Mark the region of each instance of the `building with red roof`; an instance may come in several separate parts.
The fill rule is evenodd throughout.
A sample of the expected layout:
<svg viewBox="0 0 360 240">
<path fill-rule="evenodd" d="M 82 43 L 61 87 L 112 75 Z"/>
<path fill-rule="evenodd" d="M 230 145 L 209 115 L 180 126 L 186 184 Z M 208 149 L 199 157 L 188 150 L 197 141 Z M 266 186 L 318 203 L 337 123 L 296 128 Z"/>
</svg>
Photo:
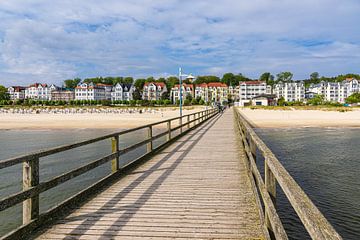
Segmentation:
<svg viewBox="0 0 360 240">
<path fill-rule="evenodd" d="M 191 96 L 191 98 L 194 98 L 194 86 L 193 84 L 189 84 L 183 83 L 182 86 L 182 97 L 183 101 L 185 100 L 187 96 Z M 170 97 L 172 101 L 174 104 L 179 100 L 180 100 L 180 86 L 181 85 L 177 84 L 171 89 L 170 96 Z"/>
<path fill-rule="evenodd" d="M 56 90 L 59 88 L 53 84 L 49 86 L 47 84 L 35 83 L 25 88 L 25 97 L 26 99 L 45 100 L 51 100 L 51 92 Z"/>
<path fill-rule="evenodd" d="M 143 100 L 150 100 L 148 101 L 160 100 L 163 94 L 167 92 L 167 89 L 165 83 L 161 82 L 148 82 L 144 84 L 142 96 Z"/>
<path fill-rule="evenodd" d="M 269 93 L 269 88 L 271 91 L 271 86 L 267 86 L 266 81 L 253 80 L 252 81 L 248 81 L 240 82 L 239 89 L 239 102 L 240 106 L 249 105 L 251 104 L 251 100 L 255 97 L 264 94 L 268 94 L 272 92 L 270 91 Z"/>
<path fill-rule="evenodd" d="M 7 92 L 8 92 L 9 95 L 11 100 L 21 99 L 25 99 L 25 93 L 26 87 L 20 86 L 12 86 L 10 87 L 9 87 Z"/>
</svg>

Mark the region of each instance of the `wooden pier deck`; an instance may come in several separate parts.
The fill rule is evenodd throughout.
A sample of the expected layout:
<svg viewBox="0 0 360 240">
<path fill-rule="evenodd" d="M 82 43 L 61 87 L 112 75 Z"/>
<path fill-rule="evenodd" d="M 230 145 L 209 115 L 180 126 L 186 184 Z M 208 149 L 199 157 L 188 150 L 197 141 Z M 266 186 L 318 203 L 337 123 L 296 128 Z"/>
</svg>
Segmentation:
<svg viewBox="0 0 360 240">
<path fill-rule="evenodd" d="M 206 239 L 264 239 L 265 235 L 260 220 L 260 215 L 250 180 L 244 163 L 245 152 L 236 135 L 232 110 L 228 110 L 222 116 L 218 115 L 179 139 L 132 172 L 67 216 L 59 220 L 36 236 L 37 239 L 156 239 L 183 238 Z"/>
</svg>

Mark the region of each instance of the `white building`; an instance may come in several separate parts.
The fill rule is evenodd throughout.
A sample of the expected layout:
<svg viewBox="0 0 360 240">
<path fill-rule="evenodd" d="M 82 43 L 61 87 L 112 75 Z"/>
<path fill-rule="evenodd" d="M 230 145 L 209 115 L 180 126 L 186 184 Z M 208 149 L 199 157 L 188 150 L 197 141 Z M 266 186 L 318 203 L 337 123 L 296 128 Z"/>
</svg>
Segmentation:
<svg viewBox="0 0 360 240">
<path fill-rule="evenodd" d="M 117 100 L 124 101 L 128 101 L 133 100 L 133 93 L 135 89 L 135 87 L 131 84 L 117 83 L 112 89 L 111 96 L 111 100 L 114 101 L 119 101 Z"/>
<path fill-rule="evenodd" d="M 229 90 L 227 85 L 223 83 L 219 82 L 211 82 L 207 84 L 209 92 L 209 94 L 211 102 L 223 103 L 228 101 Z"/>
<path fill-rule="evenodd" d="M 308 92 L 311 92 L 319 95 L 323 95 L 325 101 L 344 103 L 346 98 L 355 93 L 360 91 L 360 81 L 352 78 L 348 78 L 350 79 L 347 79 L 342 82 L 327 82 L 323 81 L 317 84 L 311 84 L 309 87 Z"/>
<path fill-rule="evenodd" d="M 12 86 L 8 88 L 8 93 L 10 97 L 11 100 L 16 100 L 25 99 L 25 91 L 26 87 L 18 86 Z"/>
<path fill-rule="evenodd" d="M 253 81 L 245 81 L 240 83 L 239 88 L 239 104 L 240 106 L 249 105 L 254 97 L 264 94 L 268 94 L 271 93 L 271 86 L 267 86 L 266 81 L 261 81 L 255 80 Z"/>
<path fill-rule="evenodd" d="M 205 102 L 209 102 L 209 92 L 208 85 L 205 83 L 201 83 L 203 84 L 197 84 L 195 87 L 194 96 L 195 98 L 199 98 L 203 100 Z"/>
<path fill-rule="evenodd" d="M 156 100 L 160 100 L 162 96 L 167 90 L 165 83 L 161 82 L 147 82 L 149 83 L 145 83 L 143 88 L 143 92 L 142 96 L 143 100 L 147 100 L 151 101 Z"/>
<path fill-rule="evenodd" d="M 97 88 L 98 87 L 104 88 L 105 92 L 105 100 L 111 100 L 112 98 L 112 93 L 113 85 L 106 84 L 100 83 L 96 84 Z"/>
<path fill-rule="evenodd" d="M 25 89 L 25 98 L 29 99 L 42 100 L 51 100 L 51 92 L 56 90 L 59 88 L 53 84 L 50 86 L 49 86 L 46 84 L 45 84 L 36 83 L 31 85 Z"/>
<path fill-rule="evenodd" d="M 193 98 L 195 97 L 194 92 L 194 85 L 192 84 L 187 84 L 183 83 L 182 86 L 182 98 L 184 102 L 185 100 L 188 95 L 192 97 Z M 170 96 L 170 97 L 173 103 L 176 104 L 177 100 L 180 100 L 180 86 L 181 85 L 177 84 L 171 89 Z"/>
<path fill-rule="evenodd" d="M 277 96 L 278 99 L 282 97 L 283 97 L 285 101 L 290 102 L 299 101 L 303 101 L 305 98 L 305 86 L 303 82 L 280 82 L 276 84 L 275 84 L 273 89 L 273 93 Z"/>
<path fill-rule="evenodd" d="M 98 86 L 92 83 L 80 83 L 75 89 L 75 100 L 106 100 L 106 95 L 105 88 L 102 86 Z"/>
</svg>

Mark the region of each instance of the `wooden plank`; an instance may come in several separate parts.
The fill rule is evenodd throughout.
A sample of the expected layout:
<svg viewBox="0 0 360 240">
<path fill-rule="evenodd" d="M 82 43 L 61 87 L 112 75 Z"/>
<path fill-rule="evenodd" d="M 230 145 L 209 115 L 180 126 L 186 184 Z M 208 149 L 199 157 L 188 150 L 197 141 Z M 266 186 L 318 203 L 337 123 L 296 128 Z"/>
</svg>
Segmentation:
<svg viewBox="0 0 360 240">
<path fill-rule="evenodd" d="M 82 206 L 75 208 L 72 214 L 60 220 L 54 225 L 39 235 L 39 239 L 82 237 L 89 239 L 94 238 L 181 238 L 208 239 L 264 239 L 264 234 L 253 191 L 244 163 L 239 160 L 239 151 L 245 151 L 238 145 L 234 131 L 233 122 L 233 115 L 231 111 L 227 111 L 223 115 L 210 121 L 180 138 L 172 145 L 165 149 L 134 171 Z M 198 121 L 207 116 L 198 114 L 192 121 Z"/>
<path fill-rule="evenodd" d="M 111 139 L 112 151 L 112 153 L 118 153 L 119 149 L 119 136 L 116 136 Z M 112 172 L 115 172 L 119 170 L 119 153 L 111 162 L 111 168 Z"/>
<path fill-rule="evenodd" d="M 27 190 L 37 186 L 39 183 L 39 160 L 40 159 L 36 158 L 35 159 L 31 159 L 23 163 L 23 190 Z M 27 224 L 38 217 L 39 215 L 39 195 L 37 194 L 23 202 L 23 224 Z"/>
<path fill-rule="evenodd" d="M 266 160 L 266 164 L 281 188 L 303 224 L 311 237 L 314 239 L 342 239 L 341 237 L 327 220 L 306 194 L 291 176 L 272 152 L 266 145 L 257 135 L 243 116 L 237 111 L 237 114 L 250 138 L 254 141 L 257 147 Z M 265 186 L 265 191 L 269 191 L 266 188 Z"/>
</svg>

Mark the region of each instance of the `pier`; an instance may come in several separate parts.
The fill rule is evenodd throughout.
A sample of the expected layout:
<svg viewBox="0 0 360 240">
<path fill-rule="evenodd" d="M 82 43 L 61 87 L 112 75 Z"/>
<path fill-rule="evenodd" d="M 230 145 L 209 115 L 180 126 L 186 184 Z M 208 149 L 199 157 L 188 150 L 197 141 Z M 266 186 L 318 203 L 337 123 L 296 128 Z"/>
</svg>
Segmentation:
<svg viewBox="0 0 360 240">
<path fill-rule="evenodd" d="M 6 235 L 1 239 L 176 239 L 185 238 L 202 239 L 289 239 L 277 213 L 276 194 L 278 185 L 283 191 L 311 237 L 315 239 L 342 239 L 339 235 L 290 175 L 271 151 L 256 134 L 247 121 L 236 109 L 229 109 L 220 114 L 215 108 L 204 111 L 135 128 L 89 140 L 8 159 L 0 162 L 0 169 L 23 163 L 23 191 L 0 200 L 0 212 L 19 203 L 23 203 L 23 225 Z M 44 157 L 107 139 L 112 145 L 112 153 L 85 165 L 44 182 L 39 182 L 39 161 Z M 39 194 L 104 164 L 109 164 L 112 173 L 58 205 L 43 213 L 39 213 Z M 147 138 L 124 149 L 119 149 L 119 138 L 124 135 L 141 129 L 147 131 Z M 146 145 L 146 153 L 128 164 L 122 164 L 121 155 Z M 260 173 L 255 162 L 263 159 L 265 168 L 264 179 Z M 155 135 L 154 128 L 158 125 L 166 125 L 165 131 Z M 155 140 L 165 138 L 164 142 L 155 147 Z"/>
</svg>

